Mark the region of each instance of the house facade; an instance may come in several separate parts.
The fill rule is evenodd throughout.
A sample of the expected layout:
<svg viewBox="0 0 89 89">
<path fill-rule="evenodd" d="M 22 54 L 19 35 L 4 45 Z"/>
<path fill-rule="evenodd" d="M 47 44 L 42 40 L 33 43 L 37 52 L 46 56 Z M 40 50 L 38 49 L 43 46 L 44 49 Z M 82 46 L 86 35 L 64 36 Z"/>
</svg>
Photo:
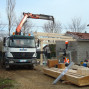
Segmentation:
<svg viewBox="0 0 89 89">
<path fill-rule="evenodd" d="M 67 32 L 66 35 L 69 36 L 73 37 L 73 38 L 77 40 L 75 41 L 73 41 L 69 42 L 67 50 L 66 51 L 68 55 L 69 53 L 69 59 L 71 56 L 71 61 L 75 62 L 76 64 L 80 64 L 81 61 L 88 60 L 89 58 L 89 33 L 85 33 L 71 32 Z M 65 42 L 63 41 L 57 41 L 56 44 L 56 55 L 59 56 L 60 56 L 61 52 L 65 52 L 63 51 L 65 48 Z"/>
</svg>

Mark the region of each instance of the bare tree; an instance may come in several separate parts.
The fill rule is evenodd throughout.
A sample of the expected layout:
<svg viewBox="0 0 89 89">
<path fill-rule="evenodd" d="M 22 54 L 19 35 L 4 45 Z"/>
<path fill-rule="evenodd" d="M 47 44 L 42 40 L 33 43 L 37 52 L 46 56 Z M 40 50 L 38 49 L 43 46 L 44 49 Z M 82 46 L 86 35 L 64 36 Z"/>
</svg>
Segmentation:
<svg viewBox="0 0 89 89">
<path fill-rule="evenodd" d="M 8 25 L 9 35 L 10 37 L 10 32 L 14 23 L 15 23 L 15 12 L 14 14 L 15 7 L 15 3 L 16 5 L 15 0 L 6 0 L 6 5 L 7 5 L 6 9 L 8 21 Z"/>
<path fill-rule="evenodd" d="M 6 34 L 4 30 L 2 29 L 4 29 L 6 25 L 5 26 L 1 20 L 1 14 L 0 16 L 0 41 L 2 41 L 3 37 L 7 35 Z"/>
<path fill-rule="evenodd" d="M 81 18 L 74 18 L 71 20 L 71 24 L 69 24 L 69 29 L 73 32 L 81 32 L 85 29 L 86 25 L 84 24 L 82 24 Z"/>
<path fill-rule="evenodd" d="M 33 25 L 33 23 L 29 20 L 27 20 L 24 24 L 22 30 L 22 32 L 25 34 L 23 35 L 30 33 L 31 29 Z"/>
<path fill-rule="evenodd" d="M 55 21 L 54 23 L 49 21 L 47 22 L 49 23 L 45 23 L 43 27 L 43 31 L 45 32 L 52 33 L 61 33 L 61 28 L 62 30 L 61 23 Z"/>
<path fill-rule="evenodd" d="M 34 24 L 30 21 L 32 20 L 27 19 L 25 23 L 23 24 L 22 28 L 21 32 L 22 31 L 24 35 L 30 33 L 31 29 L 33 25 Z M 17 27 L 18 26 L 23 17 L 22 14 L 16 22 Z"/>
<path fill-rule="evenodd" d="M 0 31 L 1 29 L 1 14 L 0 16 Z"/>
</svg>

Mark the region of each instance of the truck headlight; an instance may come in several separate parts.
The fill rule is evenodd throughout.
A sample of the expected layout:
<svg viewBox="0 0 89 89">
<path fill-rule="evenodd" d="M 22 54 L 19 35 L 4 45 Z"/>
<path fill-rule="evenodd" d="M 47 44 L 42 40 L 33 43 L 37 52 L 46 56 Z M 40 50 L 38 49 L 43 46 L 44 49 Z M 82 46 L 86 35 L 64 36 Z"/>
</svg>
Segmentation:
<svg viewBox="0 0 89 89">
<path fill-rule="evenodd" d="M 9 60 L 9 63 L 13 63 L 15 62 L 11 60 L 10 62 Z"/>
<path fill-rule="evenodd" d="M 36 60 L 32 60 L 32 63 L 36 63 L 37 61 Z"/>
</svg>

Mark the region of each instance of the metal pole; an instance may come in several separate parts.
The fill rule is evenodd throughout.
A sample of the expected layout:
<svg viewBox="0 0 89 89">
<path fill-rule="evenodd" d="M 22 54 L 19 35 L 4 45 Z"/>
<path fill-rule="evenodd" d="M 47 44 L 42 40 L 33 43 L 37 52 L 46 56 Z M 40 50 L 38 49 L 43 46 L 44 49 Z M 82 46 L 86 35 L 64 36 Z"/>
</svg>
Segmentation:
<svg viewBox="0 0 89 89">
<path fill-rule="evenodd" d="M 71 62 L 67 68 L 55 79 L 57 80 L 54 80 L 52 84 L 55 84 L 65 75 L 69 68 L 71 68 L 71 66 L 75 63 Z"/>
</svg>

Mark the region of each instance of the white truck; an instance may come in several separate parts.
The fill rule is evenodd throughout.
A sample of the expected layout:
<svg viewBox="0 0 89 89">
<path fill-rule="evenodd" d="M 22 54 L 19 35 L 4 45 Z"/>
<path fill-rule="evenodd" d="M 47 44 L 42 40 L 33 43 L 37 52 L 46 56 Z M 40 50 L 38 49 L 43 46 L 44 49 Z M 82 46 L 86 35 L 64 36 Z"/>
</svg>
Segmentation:
<svg viewBox="0 0 89 89">
<path fill-rule="evenodd" d="M 2 68 L 4 65 L 5 69 L 9 69 L 14 65 L 27 65 L 31 67 L 32 68 L 33 68 L 33 64 L 36 63 L 36 51 L 37 45 L 36 47 L 35 37 L 30 35 L 27 36 L 21 35 L 21 29 L 23 25 L 27 18 L 42 19 L 48 20 L 52 20 L 54 23 L 54 19 L 53 16 L 46 15 L 40 14 L 39 14 L 23 13 L 24 16 L 19 25 L 17 26 L 16 31 L 17 32 L 13 33 L 14 34 L 8 37 L 5 37 L 3 41 L 3 46 L 2 50 L 3 56 L 2 54 L 1 64 Z M 39 39 L 38 41 L 38 47 L 39 45 Z"/>
<path fill-rule="evenodd" d="M 2 51 L 3 53 L 1 61 L 2 66 L 5 65 L 5 68 L 8 69 L 12 66 L 15 65 L 30 65 L 28 66 L 33 67 L 33 64 L 36 63 L 36 51 L 35 38 L 32 36 L 25 36 L 19 35 L 21 36 L 17 35 L 12 35 L 12 36 L 5 38 L 4 37 L 3 47 Z"/>
</svg>

